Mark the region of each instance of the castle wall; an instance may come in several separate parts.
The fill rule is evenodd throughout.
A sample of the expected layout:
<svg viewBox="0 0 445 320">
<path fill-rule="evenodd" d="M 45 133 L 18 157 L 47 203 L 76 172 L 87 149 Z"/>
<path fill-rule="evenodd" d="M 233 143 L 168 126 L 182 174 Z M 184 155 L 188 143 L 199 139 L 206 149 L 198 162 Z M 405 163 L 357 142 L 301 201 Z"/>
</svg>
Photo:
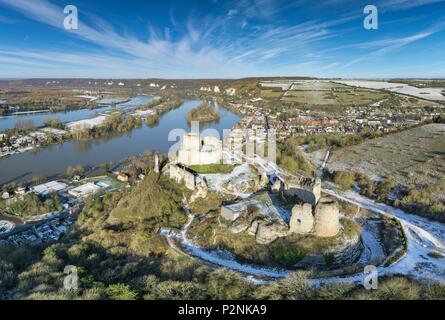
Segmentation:
<svg viewBox="0 0 445 320">
<path fill-rule="evenodd" d="M 316 178 L 313 187 L 313 192 L 315 199 L 316 203 L 318 203 L 321 198 L 321 180 L 320 178 Z"/>
<path fill-rule="evenodd" d="M 293 180 L 285 183 L 284 190 L 284 194 L 287 196 L 291 196 L 298 197 L 302 202 L 309 203 L 313 206 L 316 206 L 319 201 L 321 197 L 321 178 L 316 178 L 315 180 L 307 179 L 302 179 L 301 181 L 297 181 Z"/>
<path fill-rule="evenodd" d="M 301 234 L 308 234 L 312 232 L 314 228 L 314 219 L 312 211 L 312 206 L 308 203 L 300 205 L 296 205 L 292 210 L 292 216 L 289 225 L 290 229 L 288 230 L 292 233 Z"/>
<path fill-rule="evenodd" d="M 221 207 L 221 217 L 228 221 L 234 221 L 238 219 L 240 215 L 245 213 L 247 210 L 247 206 L 241 203 L 241 205 L 237 204 L 239 205 L 225 206 Z"/>
<path fill-rule="evenodd" d="M 200 152 L 198 151 L 193 151 L 189 149 L 186 150 L 180 149 L 178 153 L 178 162 L 183 163 L 181 164 L 188 165 L 201 164 L 200 157 Z"/>
<path fill-rule="evenodd" d="M 170 178 L 174 179 L 177 183 L 179 183 L 184 182 L 187 188 L 194 191 L 196 182 L 195 176 L 191 173 L 175 165 L 170 165 L 169 168 L 169 172 Z"/>
<path fill-rule="evenodd" d="M 315 206 L 317 202 L 317 199 L 315 195 L 312 191 L 300 188 L 290 187 L 292 188 L 287 188 L 284 192 L 286 196 L 294 196 L 299 198 L 302 202 L 312 204 L 310 205 Z"/>
</svg>

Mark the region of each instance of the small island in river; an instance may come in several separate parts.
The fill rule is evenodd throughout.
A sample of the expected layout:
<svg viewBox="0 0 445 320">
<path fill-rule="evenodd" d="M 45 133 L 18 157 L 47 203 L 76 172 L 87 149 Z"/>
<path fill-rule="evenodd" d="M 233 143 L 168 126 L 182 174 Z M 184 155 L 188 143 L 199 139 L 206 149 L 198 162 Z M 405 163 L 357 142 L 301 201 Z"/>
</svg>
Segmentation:
<svg viewBox="0 0 445 320">
<path fill-rule="evenodd" d="M 193 109 L 187 113 L 187 120 L 190 124 L 193 121 L 203 122 L 207 122 L 216 121 L 220 119 L 220 115 L 219 112 L 215 111 L 211 106 L 206 103 L 204 103 L 199 106 Z"/>
</svg>

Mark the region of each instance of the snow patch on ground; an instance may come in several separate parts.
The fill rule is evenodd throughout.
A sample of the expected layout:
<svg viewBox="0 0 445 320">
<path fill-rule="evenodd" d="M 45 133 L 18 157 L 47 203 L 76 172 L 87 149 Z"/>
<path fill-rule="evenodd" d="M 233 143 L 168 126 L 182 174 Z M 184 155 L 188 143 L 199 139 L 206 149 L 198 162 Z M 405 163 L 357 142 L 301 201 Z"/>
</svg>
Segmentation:
<svg viewBox="0 0 445 320">
<path fill-rule="evenodd" d="M 251 170 L 248 164 L 245 163 L 239 166 L 238 166 L 229 174 L 204 174 L 200 176 L 204 177 L 207 181 L 208 187 L 212 190 L 221 193 L 226 193 L 231 194 L 240 198 L 245 199 L 251 196 L 251 193 L 235 192 L 231 192 L 223 186 L 230 181 L 235 180 L 241 179 L 245 180 L 246 178 L 253 177 Z"/>
<path fill-rule="evenodd" d="M 437 253 L 445 257 L 445 225 L 437 222 L 430 221 L 424 218 L 415 215 L 411 215 L 399 209 L 397 209 L 385 204 L 377 203 L 352 191 L 343 192 L 336 189 L 333 184 L 327 183 L 328 188 L 321 190 L 325 193 L 351 203 L 380 214 L 395 217 L 400 221 L 407 237 L 408 243 L 408 248 L 406 254 L 396 262 L 387 268 L 379 267 L 380 275 L 386 275 L 395 274 L 408 275 L 421 280 L 434 280 L 445 283 L 445 259 L 430 256 L 431 253 Z"/>
<path fill-rule="evenodd" d="M 79 121 L 71 122 L 66 125 L 70 130 L 83 129 L 90 129 L 100 125 L 107 119 L 107 116 L 102 115 L 89 119 L 81 120 Z"/>
<path fill-rule="evenodd" d="M 378 239 L 377 233 L 378 229 L 377 223 L 379 222 L 373 221 L 367 221 L 362 227 L 361 233 L 362 241 L 364 246 L 364 250 L 359 260 L 359 263 L 363 264 L 372 262 L 379 261 L 384 257 L 384 253 L 382 245 Z"/>
<path fill-rule="evenodd" d="M 346 80 L 342 81 L 334 81 L 337 83 L 355 87 L 359 87 L 364 88 L 382 90 L 386 90 L 397 93 L 414 96 L 420 98 L 430 100 L 441 101 L 445 101 L 445 96 L 442 94 L 443 88 L 419 88 L 411 86 L 407 84 L 399 83 L 392 83 L 381 81 L 357 80 Z"/>
<path fill-rule="evenodd" d="M 231 253 L 224 250 L 219 250 L 209 251 L 198 247 L 189 240 L 187 236 L 187 232 L 195 217 L 193 215 L 189 215 L 188 221 L 181 231 L 181 234 L 179 239 L 183 248 L 194 256 L 205 261 L 237 271 L 246 274 L 256 276 L 262 276 L 276 278 L 281 278 L 288 275 L 289 271 L 277 269 L 267 268 L 257 266 L 242 264 L 236 261 Z"/>
</svg>

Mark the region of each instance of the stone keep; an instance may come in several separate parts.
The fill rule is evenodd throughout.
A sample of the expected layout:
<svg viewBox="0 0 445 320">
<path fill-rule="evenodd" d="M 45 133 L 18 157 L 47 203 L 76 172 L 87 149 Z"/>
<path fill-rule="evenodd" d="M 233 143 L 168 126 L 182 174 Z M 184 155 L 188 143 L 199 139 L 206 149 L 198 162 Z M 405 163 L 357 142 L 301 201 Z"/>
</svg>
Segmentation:
<svg viewBox="0 0 445 320">
<path fill-rule="evenodd" d="M 312 204 L 307 203 L 300 205 L 296 205 L 292 210 L 292 216 L 289 225 L 291 233 L 302 234 L 308 234 L 312 232 L 314 228 L 314 217 L 312 211 Z"/>
<path fill-rule="evenodd" d="M 182 144 L 178 154 L 178 161 L 186 165 L 195 164 L 199 162 L 200 141 L 200 137 L 198 133 L 189 133 L 184 135 Z"/>
<path fill-rule="evenodd" d="M 185 165 L 205 165 L 209 164 L 220 163 L 222 159 L 222 142 L 218 139 L 214 137 L 205 137 L 202 141 L 199 133 L 189 133 L 183 136 L 183 142 L 178 152 L 178 162 L 179 162 Z"/>
<path fill-rule="evenodd" d="M 315 209 L 315 213 L 314 217 L 315 221 L 314 228 L 315 235 L 319 237 L 332 237 L 337 236 L 340 231 L 339 204 L 335 201 L 327 198 L 321 198 Z"/>
</svg>

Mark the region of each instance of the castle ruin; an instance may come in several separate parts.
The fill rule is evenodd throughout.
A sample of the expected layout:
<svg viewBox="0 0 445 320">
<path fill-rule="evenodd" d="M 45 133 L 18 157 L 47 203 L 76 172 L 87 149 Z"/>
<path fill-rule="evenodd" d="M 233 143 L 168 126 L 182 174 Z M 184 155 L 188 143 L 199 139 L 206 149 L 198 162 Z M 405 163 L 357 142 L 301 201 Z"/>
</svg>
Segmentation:
<svg viewBox="0 0 445 320">
<path fill-rule="evenodd" d="M 290 232 L 303 235 L 312 234 L 316 236 L 325 238 L 337 236 L 340 231 L 339 204 L 335 201 L 321 196 L 321 178 L 303 178 L 299 180 L 293 180 L 289 182 L 280 182 L 281 190 L 285 195 L 298 198 L 302 204 L 298 204 L 293 207 L 291 219 L 289 224 Z"/>
<path fill-rule="evenodd" d="M 316 205 L 319 201 L 321 197 L 321 179 L 319 178 L 313 179 L 309 178 L 305 178 L 298 181 L 293 180 L 289 182 L 284 183 L 283 191 L 286 196 L 295 197 L 299 198 L 303 203 L 309 203 L 313 206 L 317 206 Z"/>
<path fill-rule="evenodd" d="M 312 234 L 318 237 L 327 238 L 337 236 L 340 231 L 340 210 L 337 201 L 323 197 L 318 202 L 314 208 L 310 203 L 298 204 L 292 209 L 292 215 L 289 226 L 291 234 L 292 233 L 303 235 Z"/>
<path fill-rule="evenodd" d="M 187 133 L 183 138 L 183 142 L 178 152 L 177 162 L 181 163 L 185 165 L 206 165 L 211 164 L 220 163 L 222 159 L 222 142 L 218 138 L 209 136 L 205 137 L 202 140 L 199 133 Z"/>
</svg>

